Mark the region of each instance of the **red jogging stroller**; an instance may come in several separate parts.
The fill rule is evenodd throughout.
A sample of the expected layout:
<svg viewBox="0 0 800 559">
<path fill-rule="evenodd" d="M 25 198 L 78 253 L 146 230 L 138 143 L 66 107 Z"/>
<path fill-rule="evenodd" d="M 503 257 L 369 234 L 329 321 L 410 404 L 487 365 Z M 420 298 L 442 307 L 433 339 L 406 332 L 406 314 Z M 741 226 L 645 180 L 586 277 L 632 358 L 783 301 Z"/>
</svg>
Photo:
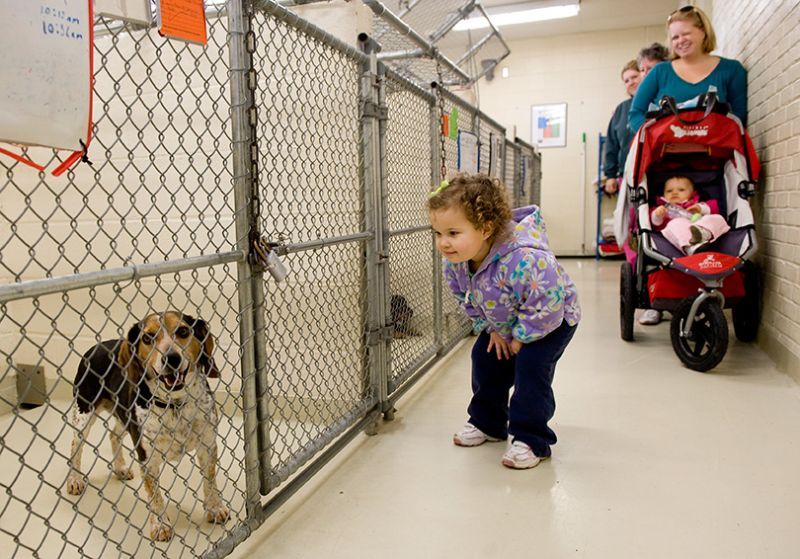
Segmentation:
<svg viewBox="0 0 800 559">
<path fill-rule="evenodd" d="M 726 353 L 728 345 L 728 324 L 722 309 L 731 307 L 735 334 L 740 341 L 749 342 L 755 340 L 760 316 L 760 282 L 758 269 L 750 260 L 757 248 L 753 216 L 748 200 L 754 195 L 759 166 L 752 143 L 741 122 L 712 92 L 679 106 L 670 98 L 664 97 L 658 110 L 648 113 L 648 119 L 634 137 L 625 172 L 626 193 L 615 213 L 617 237 L 630 235 L 629 244 L 636 253 L 621 266 L 620 287 L 620 323 L 622 340 L 633 341 L 634 313 L 637 308 L 663 310 L 672 313 L 670 332 L 673 347 L 680 360 L 690 369 L 705 372 L 717 366 Z M 727 219 L 731 230 L 689 257 L 651 227 L 649 208 L 663 192 L 665 180 L 676 175 L 688 176 L 693 181 L 701 201 L 712 198 L 718 201 L 720 214 Z"/>
</svg>

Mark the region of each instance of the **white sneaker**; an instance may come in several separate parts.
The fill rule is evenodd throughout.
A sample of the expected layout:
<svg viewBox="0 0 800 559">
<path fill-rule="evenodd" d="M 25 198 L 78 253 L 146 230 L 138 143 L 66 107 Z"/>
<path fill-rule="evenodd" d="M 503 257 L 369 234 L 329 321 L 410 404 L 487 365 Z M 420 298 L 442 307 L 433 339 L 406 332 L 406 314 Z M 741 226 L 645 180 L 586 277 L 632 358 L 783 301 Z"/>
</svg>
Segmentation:
<svg viewBox="0 0 800 559">
<path fill-rule="evenodd" d="M 707 229 L 703 227 L 695 225 L 690 225 L 690 231 L 691 235 L 690 242 L 691 245 L 696 245 L 702 243 L 706 243 L 712 240 L 711 238 L 712 236 L 711 232 Z"/>
<path fill-rule="evenodd" d="M 639 319 L 639 323 L 643 325 L 654 325 L 659 324 L 662 320 L 662 312 L 658 310 L 652 309 L 647 309 L 642 314 Z"/>
<path fill-rule="evenodd" d="M 529 445 L 520 441 L 514 441 L 506 450 L 502 458 L 503 465 L 513 469 L 525 469 L 532 468 L 538 465 L 542 459 L 534 454 Z"/>
<path fill-rule="evenodd" d="M 499 442 L 501 439 L 489 436 L 470 423 L 466 423 L 462 430 L 453 435 L 453 440 L 454 444 L 460 446 L 469 447 L 481 445 L 485 442 Z"/>
</svg>

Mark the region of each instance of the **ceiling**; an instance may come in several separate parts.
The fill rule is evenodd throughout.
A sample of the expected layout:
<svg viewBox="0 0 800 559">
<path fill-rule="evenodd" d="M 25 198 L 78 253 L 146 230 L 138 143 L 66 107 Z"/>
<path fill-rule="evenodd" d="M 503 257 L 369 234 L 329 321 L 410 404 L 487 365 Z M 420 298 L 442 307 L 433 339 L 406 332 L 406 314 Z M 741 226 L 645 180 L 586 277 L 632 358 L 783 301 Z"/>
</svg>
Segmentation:
<svg viewBox="0 0 800 559">
<path fill-rule="evenodd" d="M 511 41 L 544 36 L 578 33 L 603 30 L 623 29 L 647 26 L 660 26 L 665 24 L 667 16 L 678 7 L 686 3 L 678 0 L 580 0 L 580 12 L 578 16 L 560 20 L 504 26 L 499 29 L 502 36 L 506 41 Z M 479 0 L 485 9 L 491 13 L 491 9 L 500 6 L 508 6 L 514 4 L 522 4 L 533 7 L 537 4 L 547 6 L 560 3 L 555 1 L 509 0 Z"/>
</svg>

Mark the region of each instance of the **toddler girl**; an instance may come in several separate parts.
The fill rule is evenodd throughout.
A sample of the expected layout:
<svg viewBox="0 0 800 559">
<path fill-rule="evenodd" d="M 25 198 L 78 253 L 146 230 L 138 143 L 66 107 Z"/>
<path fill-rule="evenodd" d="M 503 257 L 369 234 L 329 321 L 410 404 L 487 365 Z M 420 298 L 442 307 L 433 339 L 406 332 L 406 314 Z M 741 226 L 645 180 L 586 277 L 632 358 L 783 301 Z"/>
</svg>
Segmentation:
<svg viewBox="0 0 800 559">
<path fill-rule="evenodd" d="M 444 275 L 449 287 L 473 322 L 474 331 L 479 334 L 472 350 L 472 398 L 468 408 L 469 420 L 463 429 L 454 435 L 454 444 L 461 446 L 476 446 L 488 441 L 512 440 L 502 458 L 503 465 L 517 469 L 531 468 L 551 455 L 551 445 L 556 442 L 556 435 L 547 425 L 556 410 L 552 384 L 556 364 L 574 334 L 580 315 L 575 286 L 549 249 L 543 221 L 536 206 L 511 210 L 506 198 L 504 186 L 498 180 L 483 174 L 458 176 L 430 194 L 428 206 L 437 249 L 445 256 Z M 515 389 L 509 403 L 509 391 Z"/>
<path fill-rule="evenodd" d="M 690 255 L 731 229 L 725 220 L 719 213 L 717 200 L 710 199 L 701 203 L 690 178 L 682 176 L 674 176 L 667 180 L 664 187 L 664 196 L 656 198 L 658 206 L 650 210 L 651 223 L 661 232 L 667 240 L 686 254 Z"/>
</svg>

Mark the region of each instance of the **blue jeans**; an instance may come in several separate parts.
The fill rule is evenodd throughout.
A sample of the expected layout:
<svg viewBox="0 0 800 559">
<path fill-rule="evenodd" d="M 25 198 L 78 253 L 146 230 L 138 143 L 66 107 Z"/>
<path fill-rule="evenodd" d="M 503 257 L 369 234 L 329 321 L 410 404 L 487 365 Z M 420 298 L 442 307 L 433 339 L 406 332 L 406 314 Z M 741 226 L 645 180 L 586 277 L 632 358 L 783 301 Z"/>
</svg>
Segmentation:
<svg viewBox="0 0 800 559">
<path fill-rule="evenodd" d="M 484 331 L 479 336 L 472 349 L 472 384 L 473 396 L 468 408 L 471 423 L 486 434 L 498 438 L 505 439 L 509 436 L 530 446 L 538 458 L 551 456 L 550 446 L 557 441 L 555 433 L 547 426 L 555 411 L 555 402 L 552 386 L 556 363 L 573 337 L 576 327 L 563 322 L 558 328 L 543 338 L 523 346 L 519 353 L 509 359 L 498 359 L 495 350 L 486 352 L 491 336 Z M 514 391 L 509 404 L 509 391 L 513 387 Z"/>
</svg>

